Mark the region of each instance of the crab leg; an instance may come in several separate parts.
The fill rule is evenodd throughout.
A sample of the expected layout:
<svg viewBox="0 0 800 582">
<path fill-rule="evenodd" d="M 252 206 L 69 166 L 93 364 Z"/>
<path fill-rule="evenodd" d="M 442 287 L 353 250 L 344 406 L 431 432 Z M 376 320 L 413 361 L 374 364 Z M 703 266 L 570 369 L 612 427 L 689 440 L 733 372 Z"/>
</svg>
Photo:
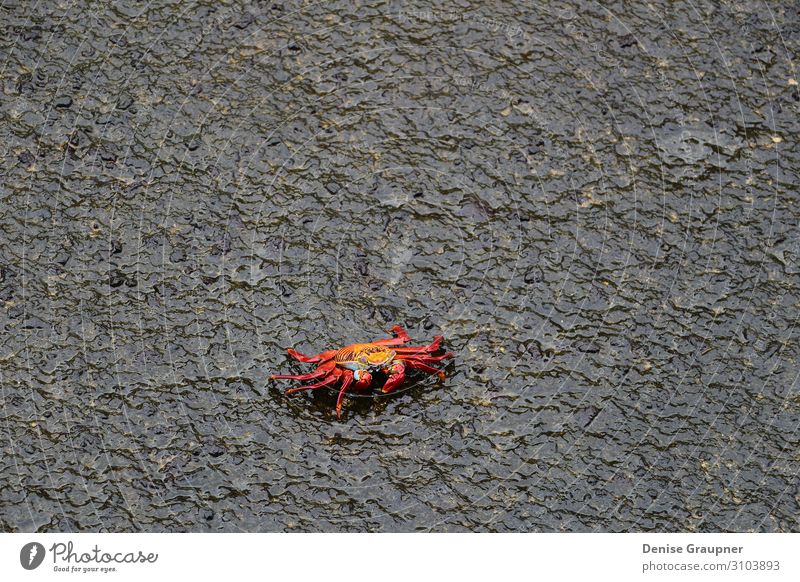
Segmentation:
<svg viewBox="0 0 800 582">
<path fill-rule="evenodd" d="M 344 370 L 342 373 L 342 383 L 337 400 L 336 408 L 337 418 L 341 418 L 341 413 L 342 405 L 346 391 L 349 386 L 353 381 L 353 372 L 349 370 Z"/>
<path fill-rule="evenodd" d="M 435 336 L 433 341 L 428 346 L 405 346 L 396 348 L 395 351 L 400 354 L 421 353 L 431 353 L 437 351 L 443 338 L 442 336 Z"/>
<path fill-rule="evenodd" d="M 300 391 L 318 389 L 335 383 L 340 379 L 341 373 L 335 368 L 328 376 L 321 381 L 313 384 L 292 388 L 286 391 L 286 394 L 292 394 Z"/>
<path fill-rule="evenodd" d="M 402 383 L 405 378 L 405 364 L 400 361 L 396 361 L 388 371 L 389 376 L 382 389 L 382 393 L 389 393 Z"/>
<path fill-rule="evenodd" d="M 413 359 L 409 359 L 404 361 L 406 366 L 409 368 L 416 369 L 420 370 L 429 374 L 437 374 L 440 380 L 445 380 L 445 375 L 444 371 L 434 368 L 418 360 Z"/>
<path fill-rule="evenodd" d="M 397 325 L 392 327 L 390 331 L 394 332 L 396 335 L 396 337 L 385 339 L 375 341 L 370 343 L 387 346 L 394 346 L 401 345 L 411 340 L 408 334 L 401 326 Z"/>
<path fill-rule="evenodd" d="M 300 361 L 306 363 L 320 363 L 332 359 L 338 350 L 331 350 L 323 352 L 313 356 L 307 356 L 291 348 L 287 349 L 287 351 L 291 356 Z"/>
<path fill-rule="evenodd" d="M 398 354 L 396 357 L 403 360 L 412 359 L 420 361 L 424 363 L 437 362 L 454 357 L 454 355 L 451 351 L 442 355 L 437 356 L 433 356 L 425 354 Z"/>
<path fill-rule="evenodd" d="M 295 375 L 285 374 L 275 374 L 270 376 L 270 379 L 291 379 L 303 381 L 310 380 L 326 376 L 332 372 L 336 365 L 334 361 L 329 360 L 313 371 L 308 373 Z"/>
</svg>

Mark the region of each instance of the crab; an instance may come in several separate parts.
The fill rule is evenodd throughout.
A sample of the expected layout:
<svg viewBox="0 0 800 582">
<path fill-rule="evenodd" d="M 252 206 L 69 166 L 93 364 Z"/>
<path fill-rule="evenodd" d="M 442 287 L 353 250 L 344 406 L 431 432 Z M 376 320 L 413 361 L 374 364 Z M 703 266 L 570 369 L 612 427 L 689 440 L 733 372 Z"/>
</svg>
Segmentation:
<svg viewBox="0 0 800 582">
<path fill-rule="evenodd" d="M 273 374 L 269 379 L 318 380 L 314 383 L 287 389 L 287 394 L 339 385 L 339 391 L 336 406 L 337 417 L 341 418 L 342 404 L 348 389 L 355 391 L 363 391 L 371 387 L 376 376 L 385 376 L 386 379 L 381 389 L 382 393 L 390 393 L 404 382 L 406 371 L 411 369 L 437 375 L 440 380 L 445 380 L 445 372 L 430 365 L 454 356 L 450 352 L 439 355 L 432 355 L 439 350 L 443 336 L 435 336 L 432 342 L 425 346 L 409 346 L 403 345 L 412 340 L 402 326 L 393 326 L 390 331 L 396 336 L 367 343 L 356 343 L 337 349 L 325 351 L 313 356 L 304 355 L 291 348 L 287 350 L 290 355 L 301 362 L 319 364 L 314 371 L 303 374 Z"/>
</svg>

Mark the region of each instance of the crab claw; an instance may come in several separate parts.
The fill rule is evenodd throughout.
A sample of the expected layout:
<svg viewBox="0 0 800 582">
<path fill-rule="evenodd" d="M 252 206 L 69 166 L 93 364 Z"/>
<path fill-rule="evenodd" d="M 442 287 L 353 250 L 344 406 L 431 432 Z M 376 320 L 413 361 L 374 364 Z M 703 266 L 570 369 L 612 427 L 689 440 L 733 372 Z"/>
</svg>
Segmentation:
<svg viewBox="0 0 800 582">
<path fill-rule="evenodd" d="M 382 393 L 389 393 L 400 385 L 405 380 L 405 366 L 401 361 L 397 361 L 386 371 L 389 375 L 382 389 Z"/>
<path fill-rule="evenodd" d="M 356 382 L 353 386 L 354 390 L 358 391 L 367 389 L 371 384 L 372 380 L 372 376 L 370 372 L 363 370 L 358 371 L 354 372 L 354 378 Z"/>
</svg>

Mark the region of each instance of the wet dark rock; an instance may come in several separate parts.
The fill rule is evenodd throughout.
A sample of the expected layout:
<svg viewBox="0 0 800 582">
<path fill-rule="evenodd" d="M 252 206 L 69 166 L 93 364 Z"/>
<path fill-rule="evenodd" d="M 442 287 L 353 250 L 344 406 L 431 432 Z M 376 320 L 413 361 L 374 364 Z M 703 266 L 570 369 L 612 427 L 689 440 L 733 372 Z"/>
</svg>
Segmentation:
<svg viewBox="0 0 800 582">
<path fill-rule="evenodd" d="M 56 98 L 54 102 L 54 107 L 57 109 L 67 109 L 71 106 L 73 101 L 71 97 L 67 96 L 61 96 Z"/>
<path fill-rule="evenodd" d="M 0 456 L 0 530 L 9 531 L 564 531 L 797 531 L 796 466 L 798 403 L 796 398 L 798 274 L 798 84 L 792 65 L 794 5 L 778 0 L 766 18 L 761 2 L 722 3 L 706 15 L 682 0 L 648 10 L 616 10 L 612 19 L 578 2 L 559 2 L 560 20 L 546 3 L 494 3 L 491 18 L 477 1 L 428 17 L 343 2 L 201 6 L 182 12 L 157 3 L 107 12 L 81 1 L 65 7 L 15 3 L 2 11 L 7 37 L 18 43 L 8 54 L 0 115 L 0 362 L 2 366 L 4 454 Z M 415 372 L 394 395 L 365 392 L 347 397 L 341 422 L 334 413 L 336 390 L 287 396 L 271 373 L 312 369 L 288 357 L 287 346 L 309 353 L 382 336 L 397 322 L 407 326 L 415 346 L 442 334 L 455 355 L 444 382 Z"/>
<path fill-rule="evenodd" d="M 134 101 L 130 95 L 124 94 L 118 98 L 116 105 L 116 109 L 123 111 L 127 110 L 133 105 Z"/>
<path fill-rule="evenodd" d="M 255 22 L 255 18 L 253 14 L 249 12 L 245 12 L 235 24 L 236 28 L 243 30 Z"/>
<path fill-rule="evenodd" d="M 126 282 L 126 276 L 121 271 L 115 270 L 110 274 L 109 279 L 109 283 L 110 287 L 115 288 L 119 287 Z"/>
<path fill-rule="evenodd" d="M 618 38 L 617 41 L 621 49 L 637 46 L 638 43 L 635 34 L 627 34 Z"/>
</svg>

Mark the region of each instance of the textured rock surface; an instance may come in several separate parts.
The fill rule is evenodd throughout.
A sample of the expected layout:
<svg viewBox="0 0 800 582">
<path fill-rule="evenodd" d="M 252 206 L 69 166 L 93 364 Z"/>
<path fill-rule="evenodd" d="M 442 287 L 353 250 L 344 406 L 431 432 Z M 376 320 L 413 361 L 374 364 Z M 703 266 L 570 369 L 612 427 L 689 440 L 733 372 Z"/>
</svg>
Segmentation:
<svg viewBox="0 0 800 582">
<path fill-rule="evenodd" d="M 799 530 L 798 241 L 800 167 L 797 57 L 800 25 L 797 2 L 671 2 L 668 9 L 647 3 L 505 2 L 494 10 L 472 1 L 414 9 L 406 3 L 228 3 L 206 2 L 107 3 L 103 2 L 5 3 L 0 9 L 0 171 L 0 531 L 425 531 Z M 380 337 L 397 322 L 422 342 L 441 332 L 456 356 L 444 385 L 419 376 L 396 396 L 351 398 L 342 422 L 335 421 L 332 393 L 286 397 L 265 379 L 277 370 L 293 370 L 284 348 L 312 351 Z"/>
</svg>

